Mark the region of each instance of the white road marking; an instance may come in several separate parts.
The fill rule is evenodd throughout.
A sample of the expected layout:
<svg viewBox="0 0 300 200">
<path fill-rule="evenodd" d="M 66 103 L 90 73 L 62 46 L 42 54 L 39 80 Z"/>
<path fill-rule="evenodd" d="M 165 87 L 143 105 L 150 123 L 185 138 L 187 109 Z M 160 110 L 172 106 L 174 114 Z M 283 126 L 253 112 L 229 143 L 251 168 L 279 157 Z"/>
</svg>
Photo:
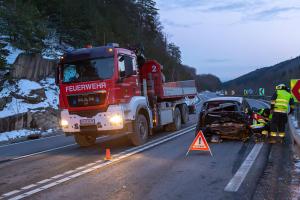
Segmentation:
<svg viewBox="0 0 300 200">
<path fill-rule="evenodd" d="M 171 140 L 187 133 L 194 130 L 195 129 L 195 125 L 194 125 L 184 129 L 154 140 L 150 142 L 139 147 L 134 147 L 130 149 L 124 151 L 114 156 L 112 160 L 110 161 L 99 160 L 85 165 L 86 166 L 88 166 L 81 171 L 75 170 L 71 170 L 55 176 L 56 177 L 62 177 L 62 176 L 70 173 L 70 171 L 76 172 L 76 173 L 60 179 L 55 181 L 54 177 L 40 181 L 35 185 L 38 185 L 42 182 L 48 182 L 44 180 L 49 180 L 54 181 L 47 184 L 26 192 L 25 192 L 21 190 L 17 190 L 11 191 L 15 193 L 8 195 L 6 194 L 12 193 L 10 192 L 5 194 L 8 196 L 6 196 L 2 195 L 0 198 L 12 196 L 17 193 L 21 193 L 17 196 L 10 198 L 12 200 L 18 200 L 27 197 L 44 190 L 48 189 L 57 185 L 73 179 L 88 173 L 92 171 L 97 170 L 104 167 L 115 163 L 141 152 L 163 143 Z M 22 188 L 29 187 L 27 186 L 26 186 Z"/>
<path fill-rule="evenodd" d="M 69 171 L 62 173 L 65 175 L 73 173 L 75 170 L 69 170 Z"/>
<path fill-rule="evenodd" d="M 41 184 L 43 184 L 48 182 L 52 180 L 50 179 L 45 179 L 36 183 Z"/>
<path fill-rule="evenodd" d="M 36 184 L 33 184 L 26 186 L 22 188 L 21 189 L 21 190 L 25 190 L 38 186 Z"/>
<path fill-rule="evenodd" d="M 58 175 L 54 176 L 50 179 L 57 179 L 63 176 L 65 174 L 60 174 Z"/>
<path fill-rule="evenodd" d="M 255 144 L 255 145 L 249 154 L 240 167 L 233 177 L 229 182 L 225 188 L 224 191 L 231 192 L 237 192 L 253 164 L 254 164 L 255 161 L 264 144 L 262 143 L 258 143 L 260 144 Z"/>
<path fill-rule="evenodd" d="M 13 190 L 13 191 L 6 193 L 1 196 L 6 197 L 7 197 L 17 193 L 21 191 L 19 190 Z"/>
</svg>

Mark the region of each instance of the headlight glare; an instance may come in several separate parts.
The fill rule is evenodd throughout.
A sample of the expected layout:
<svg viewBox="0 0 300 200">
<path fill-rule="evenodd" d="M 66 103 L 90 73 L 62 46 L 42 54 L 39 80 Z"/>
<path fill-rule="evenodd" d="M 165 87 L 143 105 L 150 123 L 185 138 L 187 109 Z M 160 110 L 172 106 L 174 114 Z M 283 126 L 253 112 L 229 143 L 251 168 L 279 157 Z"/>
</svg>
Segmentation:
<svg viewBox="0 0 300 200">
<path fill-rule="evenodd" d="M 123 119 L 121 115 L 117 114 L 112 116 L 111 116 L 109 120 L 111 122 L 109 123 L 116 124 L 121 124 L 123 121 Z"/>
<path fill-rule="evenodd" d="M 61 126 L 63 127 L 67 127 L 68 125 L 68 121 L 64 119 L 62 119 L 61 122 Z"/>
</svg>

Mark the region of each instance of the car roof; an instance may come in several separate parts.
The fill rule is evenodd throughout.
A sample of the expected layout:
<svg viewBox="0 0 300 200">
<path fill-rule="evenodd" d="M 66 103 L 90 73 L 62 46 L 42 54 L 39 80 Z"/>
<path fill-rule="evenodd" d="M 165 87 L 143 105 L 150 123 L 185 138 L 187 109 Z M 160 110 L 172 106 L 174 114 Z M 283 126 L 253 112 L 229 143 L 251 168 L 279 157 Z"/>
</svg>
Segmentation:
<svg viewBox="0 0 300 200">
<path fill-rule="evenodd" d="M 212 98 L 206 101 L 206 102 L 219 101 L 235 101 L 241 103 L 243 102 L 243 97 L 215 97 L 217 98 Z"/>
</svg>

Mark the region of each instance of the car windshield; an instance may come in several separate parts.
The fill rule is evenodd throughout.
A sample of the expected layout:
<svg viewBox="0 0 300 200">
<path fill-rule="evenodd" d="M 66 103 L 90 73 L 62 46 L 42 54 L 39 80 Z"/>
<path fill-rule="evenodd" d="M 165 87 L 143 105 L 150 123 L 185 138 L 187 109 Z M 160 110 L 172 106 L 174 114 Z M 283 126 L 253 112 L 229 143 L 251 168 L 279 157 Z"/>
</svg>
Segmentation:
<svg viewBox="0 0 300 200">
<path fill-rule="evenodd" d="M 236 102 L 228 101 L 216 101 L 212 102 L 208 102 L 207 105 L 207 110 L 211 112 L 219 112 L 238 111 L 238 107 Z"/>
<path fill-rule="evenodd" d="M 89 60 L 78 61 L 70 63 L 64 64 L 63 67 L 63 83 L 85 82 L 87 81 L 102 80 L 111 78 L 114 72 L 114 61 L 113 57 L 109 57 L 107 58 L 100 58 Z"/>
</svg>

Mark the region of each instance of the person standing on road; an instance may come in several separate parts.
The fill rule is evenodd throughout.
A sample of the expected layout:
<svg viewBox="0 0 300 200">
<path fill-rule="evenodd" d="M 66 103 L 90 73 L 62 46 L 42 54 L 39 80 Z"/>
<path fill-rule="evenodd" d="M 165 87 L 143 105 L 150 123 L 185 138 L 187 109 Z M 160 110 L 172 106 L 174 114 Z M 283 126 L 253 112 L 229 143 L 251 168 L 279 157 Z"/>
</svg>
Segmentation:
<svg viewBox="0 0 300 200">
<path fill-rule="evenodd" d="M 287 122 L 288 116 L 288 114 L 292 113 L 294 109 L 294 102 L 293 98 L 285 84 L 281 84 L 277 86 L 276 85 L 276 90 L 271 99 L 271 103 L 272 117 L 270 128 L 270 134 L 271 138 L 270 142 L 272 143 L 276 142 L 276 138 L 283 142 L 283 140 L 285 136 L 285 126 Z"/>
</svg>

